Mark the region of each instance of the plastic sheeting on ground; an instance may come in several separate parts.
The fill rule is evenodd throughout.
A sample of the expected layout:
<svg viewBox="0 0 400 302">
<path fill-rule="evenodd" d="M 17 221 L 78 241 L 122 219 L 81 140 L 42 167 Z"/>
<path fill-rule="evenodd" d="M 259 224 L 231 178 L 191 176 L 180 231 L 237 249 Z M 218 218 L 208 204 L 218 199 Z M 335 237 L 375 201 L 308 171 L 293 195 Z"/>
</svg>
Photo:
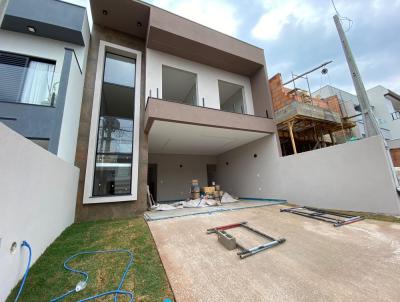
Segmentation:
<svg viewBox="0 0 400 302">
<path fill-rule="evenodd" d="M 154 210 L 161 211 L 165 211 L 178 209 L 183 208 L 200 208 L 212 206 L 218 206 L 218 202 L 216 200 L 212 199 L 207 199 L 204 198 L 200 199 L 194 199 L 187 201 L 182 201 L 176 202 L 172 204 L 160 204 L 154 208 Z M 221 204 L 237 202 L 238 200 L 234 198 L 229 194 L 225 192 L 222 197 L 221 200 Z"/>
</svg>

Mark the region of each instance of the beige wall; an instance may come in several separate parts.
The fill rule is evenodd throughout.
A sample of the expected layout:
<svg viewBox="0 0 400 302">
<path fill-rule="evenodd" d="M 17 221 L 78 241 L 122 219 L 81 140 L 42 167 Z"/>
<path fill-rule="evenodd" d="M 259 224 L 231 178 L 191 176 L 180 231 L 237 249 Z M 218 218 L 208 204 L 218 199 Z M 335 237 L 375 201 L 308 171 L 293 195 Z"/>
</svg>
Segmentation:
<svg viewBox="0 0 400 302">
<path fill-rule="evenodd" d="M 192 179 L 199 179 L 199 186 L 207 186 L 207 170 L 206 168 L 207 164 L 216 164 L 216 156 L 179 155 L 159 154 L 149 154 L 149 164 L 157 164 L 157 201 L 184 200 L 189 197 L 190 188 Z"/>
<path fill-rule="evenodd" d="M 52 154 L 0 123 L 0 185 L 1 189 L 0 206 L 0 301 L 4 301 L 12 289 L 17 283 L 25 272 L 28 256 L 27 249 L 19 247 L 24 239 L 32 246 L 32 265 L 45 250 L 61 233 L 67 227 L 74 222 L 76 193 L 79 173 L 77 168 Z M 17 242 L 17 248 L 14 254 L 10 253 L 10 248 L 13 242 Z"/>
<path fill-rule="evenodd" d="M 399 199 L 385 153 L 383 140 L 378 136 L 309 152 L 279 158 L 276 139 L 272 135 L 218 156 L 217 179 L 225 190 L 241 197 L 272 198 L 279 198 L 286 199 L 291 203 L 326 208 L 364 211 L 400 215 Z M 258 155 L 254 159 L 254 154 Z"/>
</svg>

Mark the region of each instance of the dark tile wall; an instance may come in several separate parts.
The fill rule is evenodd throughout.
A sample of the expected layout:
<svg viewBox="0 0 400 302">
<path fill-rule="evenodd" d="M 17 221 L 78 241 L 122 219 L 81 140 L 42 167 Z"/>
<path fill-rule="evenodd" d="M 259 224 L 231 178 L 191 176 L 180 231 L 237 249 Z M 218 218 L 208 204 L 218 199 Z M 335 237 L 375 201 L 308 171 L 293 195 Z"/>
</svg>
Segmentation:
<svg viewBox="0 0 400 302">
<path fill-rule="evenodd" d="M 147 190 L 148 140 L 147 136 L 143 131 L 145 104 L 145 65 L 146 61 L 145 54 L 145 41 L 123 33 L 99 26 L 95 24 L 93 26 L 88 56 L 80 120 L 78 140 L 75 164 L 80 170 L 76 209 L 76 221 L 83 221 L 104 219 L 125 218 L 134 216 L 143 213 L 147 207 L 146 202 Z M 115 203 L 91 204 L 83 204 L 83 196 L 86 167 L 87 154 L 89 139 L 92 109 L 99 45 L 100 40 L 105 41 L 126 47 L 142 51 L 141 81 L 141 96 L 140 100 L 141 104 L 140 124 L 139 163 L 138 188 L 138 199 L 134 201 L 121 202 Z"/>
</svg>

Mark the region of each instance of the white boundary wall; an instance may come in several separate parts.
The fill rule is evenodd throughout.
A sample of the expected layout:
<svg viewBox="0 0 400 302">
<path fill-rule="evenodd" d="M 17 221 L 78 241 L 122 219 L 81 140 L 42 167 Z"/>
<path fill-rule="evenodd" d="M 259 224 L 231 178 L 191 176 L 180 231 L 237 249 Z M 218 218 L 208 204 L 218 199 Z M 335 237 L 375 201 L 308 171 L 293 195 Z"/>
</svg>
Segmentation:
<svg viewBox="0 0 400 302">
<path fill-rule="evenodd" d="M 386 159 L 383 140 L 378 136 L 313 151 L 285 157 L 279 157 L 276 138 L 272 135 L 257 141 L 235 149 L 218 156 L 218 181 L 225 190 L 241 197 L 266 198 L 282 198 L 291 203 L 333 209 L 354 210 L 399 215 L 400 211 L 399 199 L 389 165 Z M 256 159 L 253 154 L 257 154 Z"/>
<path fill-rule="evenodd" d="M 32 248 L 32 265 L 44 251 L 60 234 L 64 229 L 73 223 L 75 215 L 75 206 L 79 169 L 64 161 L 21 136 L 0 122 L 0 186 L 1 190 L 0 201 L 0 301 L 5 301 L 10 292 L 24 274 L 28 259 L 28 253 L 26 248 L 21 249 L 22 240 L 28 241 Z M 10 248 L 13 242 L 17 243 L 17 248 L 14 254 L 10 254 Z"/>
</svg>

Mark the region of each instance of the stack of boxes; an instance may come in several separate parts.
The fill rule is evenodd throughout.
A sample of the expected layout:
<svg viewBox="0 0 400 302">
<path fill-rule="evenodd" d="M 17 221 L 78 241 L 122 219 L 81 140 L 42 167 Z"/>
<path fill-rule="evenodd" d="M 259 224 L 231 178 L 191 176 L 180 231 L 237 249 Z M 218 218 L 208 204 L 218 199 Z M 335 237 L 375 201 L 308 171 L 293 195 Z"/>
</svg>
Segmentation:
<svg viewBox="0 0 400 302">
<path fill-rule="evenodd" d="M 215 184 L 213 181 L 212 185 L 213 184 L 212 186 L 203 187 L 200 189 L 199 185 L 198 180 L 194 179 L 193 181 L 192 179 L 191 192 L 191 199 L 197 199 L 201 197 L 201 198 L 210 199 L 216 200 L 218 205 L 219 205 L 224 192 L 220 190 L 220 186 Z"/>
</svg>

